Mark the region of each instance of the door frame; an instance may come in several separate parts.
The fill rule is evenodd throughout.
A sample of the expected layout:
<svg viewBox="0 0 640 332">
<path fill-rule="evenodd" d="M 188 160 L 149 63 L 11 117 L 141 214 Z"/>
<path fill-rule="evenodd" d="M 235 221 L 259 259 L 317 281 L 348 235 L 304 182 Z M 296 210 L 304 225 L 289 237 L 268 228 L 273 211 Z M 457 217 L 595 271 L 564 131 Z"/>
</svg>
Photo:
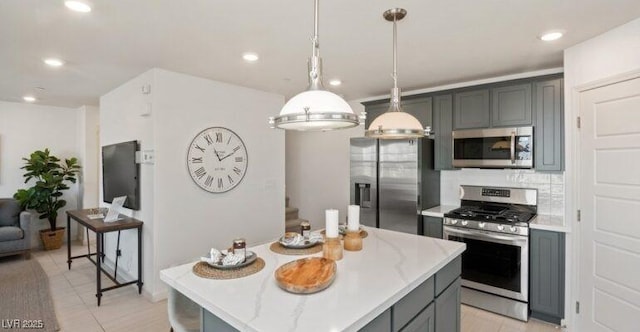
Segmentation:
<svg viewBox="0 0 640 332">
<path fill-rule="evenodd" d="M 580 101 L 581 93 L 594 89 L 634 79 L 640 78 L 640 69 L 617 74 L 575 86 L 570 91 L 570 112 L 565 112 L 565 137 L 569 136 L 574 138 L 566 141 L 566 151 L 571 151 L 571 160 L 565 164 L 566 168 L 565 193 L 570 196 L 565 205 L 565 220 L 570 220 L 571 232 L 567 237 L 567 247 L 571 248 L 572 254 L 567 258 L 566 267 L 570 267 L 568 276 L 565 281 L 565 319 L 568 320 L 569 331 L 577 331 L 578 319 L 575 304 L 581 299 L 579 278 L 582 240 L 580 224 L 577 219 L 577 211 L 581 209 L 580 192 L 581 188 L 580 184 L 581 158 L 580 152 L 581 146 L 581 134 L 577 126 L 577 119 L 581 114 Z M 571 185 L 571 190 L 567 190 L 567 184 Z"/>
</svg>

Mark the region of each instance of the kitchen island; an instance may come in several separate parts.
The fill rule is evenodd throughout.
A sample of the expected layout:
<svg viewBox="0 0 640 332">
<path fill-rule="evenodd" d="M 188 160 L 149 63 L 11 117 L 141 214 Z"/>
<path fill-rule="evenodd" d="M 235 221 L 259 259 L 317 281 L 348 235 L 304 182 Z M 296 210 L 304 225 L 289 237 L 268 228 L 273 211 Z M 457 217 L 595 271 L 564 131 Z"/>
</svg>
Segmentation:
<svg viewBox="0 0 640 332">
<path fill-rule="evenodd" d="M 288 293 L 277 286 L 273 272 L 283 264 L 306 256 L 280 255 L 269 250 L 270 243 L 249 248 L 265 261 L 266 265 L 262 271 L 246 277 L 232 280 L 215 280 L 198 277 L 192 271 L 193 263 L 162 270 L 159 275 L 163 281 L 202 307 L 203 331 L 356 331 L 360 330 L 383 331 L 416 330 L 416 326 L 438 326 L 437 330 L 459 331 L 460 307 L 460 256 L 466 244 L 366 227 L 369 236 L 363 240 L 363 250 L 354 252 L 344 251 L 344 258 L 337 262 L 336 280 L 326 289 L 315 294 L 303 295 Z M 322 256 L 321 252 L 310 256 Z"/>
</svg>

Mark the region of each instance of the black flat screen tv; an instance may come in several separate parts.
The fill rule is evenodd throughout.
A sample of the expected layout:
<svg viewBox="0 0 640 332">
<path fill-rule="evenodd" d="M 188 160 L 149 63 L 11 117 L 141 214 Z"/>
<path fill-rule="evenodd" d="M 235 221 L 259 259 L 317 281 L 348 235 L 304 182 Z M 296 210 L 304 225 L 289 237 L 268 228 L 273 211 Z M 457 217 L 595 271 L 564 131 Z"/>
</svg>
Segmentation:
<svg viewBox="0 0 640 332">
<path fill-rule="evenodd" d="M 140 174 L 139 165 L 136 161 L 135 155 L 139 148 L 137 141 L 130 141 L 121 143 L 104 146 L 102 148 L 102 164 L 103 186 L 103 198 L 104 202 L 111 203 L 115 197 L 126 196 L 124 207 L 134 210 L 140 210 L 140 185 L 139 176 Z"/>
</svg>

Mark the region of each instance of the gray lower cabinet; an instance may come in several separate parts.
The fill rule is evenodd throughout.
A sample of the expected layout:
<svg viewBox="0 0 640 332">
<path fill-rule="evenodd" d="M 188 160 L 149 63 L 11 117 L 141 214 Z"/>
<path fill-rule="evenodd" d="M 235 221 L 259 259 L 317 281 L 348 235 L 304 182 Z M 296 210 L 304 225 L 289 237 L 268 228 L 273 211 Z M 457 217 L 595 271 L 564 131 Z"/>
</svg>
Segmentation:
<svg viewBox="0 0 640 332">
<path fill-rule="evenodd" d="M 435 311 L 436 303 L 432 303 L 428 306 L 404 327 L 399 332 L 431 332 L 435 331 L 435 322 L 436 318 L 435 315 Z"/>
<path fill-rule="evenodd" d="M 534 149 L 534 157 L 535 169 L 541 171 L 561 171 L 564 167 L 564 139 L 563 135 L 564 131 L 563 90 L 563 79 L 553 79 L 534 83 L 534 99 L 533 104 L 535 116 L 534 129 L 534 138 L 535 142 Z"/>
<path fill-rule="evenodd" d="M 438 238 L 443 239 L 443 218 L 428 216 L 423 216 L 423 225 L 424 235 L 430 237 Z"/>
<path fill-rule="evenodd" d="M 491 89 L 491 101 L 492 105 L 491 116 L 491 127 L 498 127 L 532 126 L 532 83 L 525 84 L 511 85 Z"/>
<path fill-rule="evenodd" d="M 453 169 L 452 160 L 453 153 L 452 149 L 453 111 L 453 96 L 450 94 L 433 97 L 433 121 L 434 143 L 434 168 L 437 170 L 448 170 Z"/>
<path fill-rule="evenodd" d="M 389 332 L 391 328 L 391 307 L 384 312 L 378 316 L 359 331 L 374 332 Z"/>
<path fill-rule="evenodd" d="M 466 91 L 455 93 L 454 97 L 453 128 L 458 129 L 487 128 L 490 126 L 490 105 L 489 101 L 490 96 L 489 89 L 482 89 L 478 90 Z"/>
<path fill-rule="evenodd" d="M 457 331 L 461 330 L 460 320 L 461 314 L 461 282 L 459 276 L 455 281 L 444 290 L 435 300 L 435 331 L 440 332 Z"/>
<path fill-rule="evenodd" d="M 531 229 L 530 238 L 530 299 L 529 303 L 530 311 L 530 316 L 539 319 L 554 323 L 559 325 L 564 316 L 564 296 L 565 290 L 564 286 L 565 280 L 565 234 L 559 232 Z"/>
<path fill-rule="evenodd" d="M 409 332 L 440 331 L 453 332 L 460 331 L 460 287 L 461 257 L 459 256 L 422 284 L 398 301 L 388 310 L 384 312 L 359 331 L 371 332 Z"/>
</svg>

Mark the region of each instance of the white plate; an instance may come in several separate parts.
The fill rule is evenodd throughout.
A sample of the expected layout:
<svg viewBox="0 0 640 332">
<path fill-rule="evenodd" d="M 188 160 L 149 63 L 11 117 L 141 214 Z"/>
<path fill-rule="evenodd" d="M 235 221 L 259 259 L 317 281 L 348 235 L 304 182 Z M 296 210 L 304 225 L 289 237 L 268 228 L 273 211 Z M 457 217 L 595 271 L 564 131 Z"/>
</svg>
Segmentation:
<svg viewBox="0 0 640 332">
<path fill-rule="evenodd" d="M 295 244 L 288 244 L 284 242 L 284 236 L 279 239 L 279 242 L 283 247 L 293 249 L 304 249 L 312 247 L 321 242 L 320 238 L 316 241 L 305 240 L 304 242 Z"/>
<path fill-rule="evenodd" d="M 215 268 L 220 269 L 225 269 L 223 270 L 239 268 L 250 265 L 252 263 L 257 259 L 257 254 L 251 251 L 247 251 L 245 261 L 239 264 L 233 265 L 227 265 L 217 264 L 211 263 L 207 261 L 207 264 Z"/>
</svg>

